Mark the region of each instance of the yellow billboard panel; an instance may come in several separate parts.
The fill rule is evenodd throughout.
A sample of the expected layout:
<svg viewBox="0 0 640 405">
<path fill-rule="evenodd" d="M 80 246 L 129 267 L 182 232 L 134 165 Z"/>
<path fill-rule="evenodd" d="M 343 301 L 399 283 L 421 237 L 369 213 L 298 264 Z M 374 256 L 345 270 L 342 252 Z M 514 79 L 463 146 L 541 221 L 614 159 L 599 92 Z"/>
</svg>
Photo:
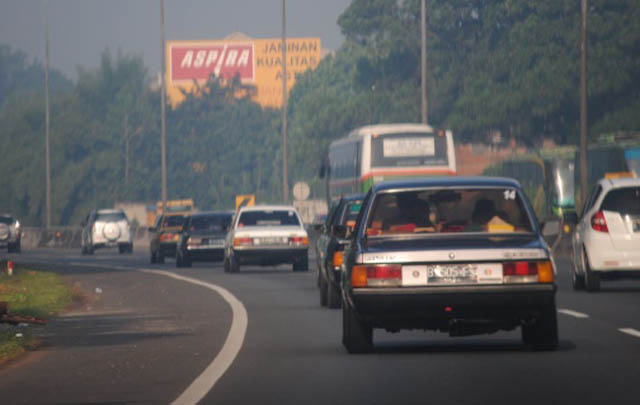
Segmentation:
<svg viewBox="0 0 640 405">
<path fill-rule="evenodd" d="M 170 41 L 166 42 L 167 72 L 167 92 L 171 105 L 176 106 L 184 99 L 183 91 L 191 92 L 199 85 L 205 83 L 212 74 L 224 80 L 228 80 L 238 75 L 243 83 L 255 86 L 257 91 L 253 99 L 264 107 L 274 107 L 278 108 L 282 106 L 282 43 L 281 38 L 255 39 L 243 36 L 224 40 L 188 41 Z M 286 51 L 287 67 L 287 89 L 289 92 L 295 82 L 295 75 L 316 67 L 322 56 L 321 39 L 310 38 L 288 38 Z"/>
</svg>

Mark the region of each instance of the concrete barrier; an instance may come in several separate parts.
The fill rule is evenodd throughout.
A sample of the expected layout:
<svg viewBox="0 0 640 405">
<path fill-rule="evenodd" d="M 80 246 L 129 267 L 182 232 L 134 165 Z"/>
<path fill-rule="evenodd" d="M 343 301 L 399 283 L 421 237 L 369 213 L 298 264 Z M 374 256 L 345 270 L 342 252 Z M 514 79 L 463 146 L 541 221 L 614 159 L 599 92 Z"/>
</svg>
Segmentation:
<svg viewBox="0 0 640 405">
<path fill-rule="evenodd" d="M 58 227 L 46 228 L 24 227 L 22 231 L 21 247 L 24 249 L 43 248 L 67 248 L 65 249 L 81 248 L 81 237 L 82 229 L 79 227 Z M 150 239 L 147 228 L 140 227 L 131 229 L 133 237 L 134 250 L 148 250 Z"/>
</svg>

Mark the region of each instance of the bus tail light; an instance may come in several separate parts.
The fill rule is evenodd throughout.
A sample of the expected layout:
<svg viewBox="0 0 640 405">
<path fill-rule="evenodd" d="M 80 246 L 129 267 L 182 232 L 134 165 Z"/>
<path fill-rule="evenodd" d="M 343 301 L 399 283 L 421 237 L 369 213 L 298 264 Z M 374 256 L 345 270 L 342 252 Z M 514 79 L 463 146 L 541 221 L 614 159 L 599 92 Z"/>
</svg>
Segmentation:
<svg viewBox="0 0 640 405">
<path fill-rule="evenodd" d="M 352 276 L 352 287 L 396 287 L 402 285 L 402 269 L 401 265 L 372 265 L 368 266 L 364 265 L 357 265 L 353 267 Z"/>
<path fill-rule="evenodd" d="M 505 284 L 522 283 L 533 283 L 537 282 L 544 283 L 550 283 L 554 281 L 553 267 L 550 261 L 535 262 L 521 261 L 511 262 L 503 263 L 503 280 Z"/>
<path fill-rule="evenodd" d="M 234 246 L 249 246 L 253 245 L 253 238 L 242 237 L 240 238 L 234 238 Z"/>
</svg>

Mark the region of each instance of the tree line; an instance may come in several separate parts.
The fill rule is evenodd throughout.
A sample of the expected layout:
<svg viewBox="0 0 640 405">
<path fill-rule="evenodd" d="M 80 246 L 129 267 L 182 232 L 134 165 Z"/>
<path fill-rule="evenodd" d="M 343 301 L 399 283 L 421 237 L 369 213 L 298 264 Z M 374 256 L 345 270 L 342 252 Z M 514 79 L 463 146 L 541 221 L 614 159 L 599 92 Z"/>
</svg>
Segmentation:
<svg viewBox="0 0 640 405">
<path fill-rule="evenodd" d="M 487 133 L 497 131 L 526 145 L 536 145 L 545 137 L 560 143 L 576 143 L 579 131 L 579 2 L 572 0 L 540 0 L 533 2 L 506 0 L 427 0 L 429 124 L 439 128 L 452 128 L 458 142 L 485 142 Z M 160 96 L 140 55 L 104 53 L 98 68 L 81 68 L 74 83 L 55 70 L 52 74 L 51 140 L 52 172 L 52 224 L 77 224 L 92 207 L 112 206 L 116 201 L 156 201 L 160 196 Z M 309 181 L 315 196 L 323 197 L 317 171 L 330 142 L 358 126 L 373 123 L 420 121 L 420 0 L 353 0 L 337 20 L 346 40 L 340 48 L 323 59 L 315 70 L 299 75 L 289 98 L 289 179 Z M 193 197 L 201 209 L 231 209 L 235 194 L 254 193 L 261 202 L 277 202 L 281 195 L 281 122 L 278 110 L 264 109 L 250 99 L 254 89 L 235 81 L 223 85 L 213 78 L 167 114 L 168 190 L 170 198 Z M 29 225 L 44 224 L 44 109 L 42 65 L 28 62 L 23 53 L 0 45 L 0 140 L 4 152 L 0 164 L 0 210 L 13 212 Z M 589 69 L 589 124 L 591 134 L 619 131 L 637 131 L 640 125 L 640 3 L 633 0 L 590 0 L 588 23 Z"/>
</svg>

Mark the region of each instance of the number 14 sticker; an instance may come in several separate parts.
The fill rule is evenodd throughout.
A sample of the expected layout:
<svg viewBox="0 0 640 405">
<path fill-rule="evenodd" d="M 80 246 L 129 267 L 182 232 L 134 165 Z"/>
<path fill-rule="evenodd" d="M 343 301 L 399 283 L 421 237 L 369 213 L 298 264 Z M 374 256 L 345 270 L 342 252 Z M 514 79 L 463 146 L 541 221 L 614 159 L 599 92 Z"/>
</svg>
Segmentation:
<svg viewBox="0 0 640 405">
<path fill-rule="evenodd" d="M 510 190 L 505 190 L 504 193 L 504 199 L 507 200 L 515 200 L 516 194 L 516 190 L 512 190 L 514 189 Z"/>
</svg>

